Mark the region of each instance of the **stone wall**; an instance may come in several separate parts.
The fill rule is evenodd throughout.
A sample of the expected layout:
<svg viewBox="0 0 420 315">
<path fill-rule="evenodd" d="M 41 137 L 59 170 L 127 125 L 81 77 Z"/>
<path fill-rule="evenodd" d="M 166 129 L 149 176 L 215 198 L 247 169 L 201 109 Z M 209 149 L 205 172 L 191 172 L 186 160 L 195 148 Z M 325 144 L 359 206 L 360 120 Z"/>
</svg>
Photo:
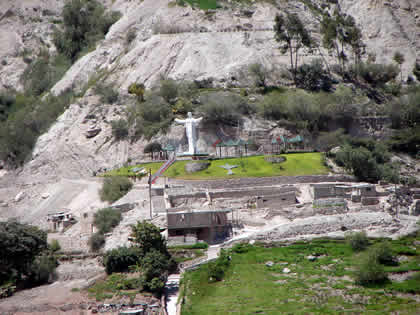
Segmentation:
<svg viewBox="0 0 420 315">
<path fill-rule="evenodd" d="M 173 184 L 190 185 L 196 188 L 200 188 L 215 189 L 228 187 L 232 189 L 244 187 L 267 186 L 287 184 L 308 183 L 337 182 L 357 182 L 355 177 L 347 175 L 308 175 L 306 176 L 279 176 L 275 177 L 243 178 L 216 180 L 189 180 L 169 179 L 169 183 Z"/>
</svg>

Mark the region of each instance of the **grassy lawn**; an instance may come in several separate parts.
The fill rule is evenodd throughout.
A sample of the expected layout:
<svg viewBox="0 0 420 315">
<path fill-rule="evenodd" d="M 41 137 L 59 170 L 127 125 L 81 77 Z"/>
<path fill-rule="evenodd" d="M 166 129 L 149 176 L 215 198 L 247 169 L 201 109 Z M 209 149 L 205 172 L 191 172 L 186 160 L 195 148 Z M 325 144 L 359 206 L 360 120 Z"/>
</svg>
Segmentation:
<svg viewBox="0 0 420 315">
<path fill-rule="evenodd" d="M 202 10 L 211 10 L 217 9 L 217 1 L 215 0 L 184 0 L 192 7 L 197 7 L 201 9 Z"/>
<path fill-rule="evenodd" d="M 419 277 L 401 282 L 388 282 L 369 287 L 358 286 L 353 280 L 353 269 L 361 254 L 354 253 L 345 241 L 320 239 L 309 242 L 300 242 L 289 246 L 268 248 L 247 245 L 245 252 L 240 253 L 233 250 L 228 254 L 233 257 L 222 281 L 208 283 L 208 266 L 204 265 L 197 270 L 186 272 L 182 281 L 181 295 L 183 298 L 182 315 L 205 314 L 339 314 L 350 313 L 387 314 L 397 312 L 401 314 L 418 314 L 420 302 L 398 293 L 405 292 L 415 292 L 420 295 Z M 409 256 L 408 260 L 393 268 L 400 268 L 418 271 L 420 260 L 420 246 Z M 404 253 L 404 247 L 413 245 L 414 238 L 405 238 L 406 245 L 395 242 L 391 243 L 395 254 Z M 312 262 L 305 258 L 309 255 L 317 255 L 318 259 Z M 275 262 L 271 268 L 265 265 L 266 261 Z M 291 269 L 290 273 L 282 273 L 285 267 Z M 419 233 L 416 240 L 420 239 Z"/>
<path fill-rule="evenodd" d="M 195 173 L 187 174 L 184 169 L 184 165 L 192 161 L 176 161 L 164 174 L 164 176 L 183 179 L 219 179 L 228 178 L 251 177 L 285 176 L 314 175 L 328 174 L 328 168 L 323 163 L 321 153 L 295 153 L 291 154 L 283 154 L 287 159 L 285 162 L 276 164 L 270 163 L 264 160 L 264 156 L 257 156 L 238 158 L 223 159 L 210 161 L 211 163 L 208 169 Z M 124 176 L 135 175 L 130 171 L 133 167 L 127 167 L 109 172 L 104 176 L 115 176 L 117 175 Z M 162 163 L 147 163 L 136 167 L 144 167 L 147 169 L 151 168 L 153 173 L 158 170 Z M 227 164 L 239 166 L 233 170 L 234 175 L 227 175 L 227 171 L 219 166 Z"/>
</svg>

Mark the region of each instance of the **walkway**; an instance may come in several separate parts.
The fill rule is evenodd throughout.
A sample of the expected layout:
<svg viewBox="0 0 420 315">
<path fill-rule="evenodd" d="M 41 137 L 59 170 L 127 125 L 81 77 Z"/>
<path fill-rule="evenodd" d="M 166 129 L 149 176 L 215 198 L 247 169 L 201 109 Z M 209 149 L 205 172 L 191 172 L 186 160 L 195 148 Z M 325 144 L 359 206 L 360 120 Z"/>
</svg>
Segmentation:
<svg viewBox="0 0 420 315">
<path fill-rule="evenodd" d="M 208 248 L 207 253 L 207 258 L 205 260 L 199 259 L 194 265 L 194 263 L 185 268 L 181 268 L 180 273 L 168 275 L 169 276 L 165 285 L 166 303 L 167 315 L 177 315 L 177 304 L 179 293 L 179 285 L 182 273 L 186 270 L 200 265 L 208 262 L 218 258 L 222 244 L 218 245 L 213 245 Z"/>
</svg>

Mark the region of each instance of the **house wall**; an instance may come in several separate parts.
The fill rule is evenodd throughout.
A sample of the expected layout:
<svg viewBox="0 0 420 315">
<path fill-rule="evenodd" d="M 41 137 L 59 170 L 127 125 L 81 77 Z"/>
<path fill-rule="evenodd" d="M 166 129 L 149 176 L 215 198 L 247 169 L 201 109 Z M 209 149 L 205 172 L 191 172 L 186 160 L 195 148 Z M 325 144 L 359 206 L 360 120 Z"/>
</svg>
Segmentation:
<svg viewBox="0 0 420 315">
<path fill-rule="evenodd" d="M 176 213 L 172 213 L 168 212 L 167 219 L 168 229 L 181 228 L 194 228 L 199 227 L 222 226 L 228 224 L 228 212 L 216 212 L 206 212 Z"/>
</svg>

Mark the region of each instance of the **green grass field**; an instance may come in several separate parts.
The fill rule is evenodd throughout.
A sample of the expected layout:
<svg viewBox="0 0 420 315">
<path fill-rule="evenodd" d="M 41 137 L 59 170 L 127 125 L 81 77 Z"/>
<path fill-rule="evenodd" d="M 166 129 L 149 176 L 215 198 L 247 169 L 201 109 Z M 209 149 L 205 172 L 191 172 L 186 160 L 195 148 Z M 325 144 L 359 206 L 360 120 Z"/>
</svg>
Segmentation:
<svg viewBox="0 0 420 315">
<path fill-rule="evenodd" d="M 182 315 L 231 314 L 378 314 L 418 314 L 420 303 L 401 293 L 414 292 L 420 297 L 420 273 L 415 279 L 398 282 L 389 281 L 383 284 L 367 288 L 355 284 L 353 280 L 353 270 L 360 254 L 353 252 L 348 244 L 339 240 L 320 240 L 309 242 L 300 242 L 289 246 L 268 248 L 257 246 L 247 246 L 247 252 L 240 253 L 234 252 L 229 253 L 232 258 L 231 263 L 227 270 L 223 281 L 208 283 L 208 265 L 204 265 L 197 270 L 184 273 L 181 289 L 181 298 L 183 298 Z M 420 270 L 420 246 L 399 266 L 386 268 L 387 272 L 394 272 L 400 269 Z M 413 246 L 414 238 L 406 238 L 404 243 L 391 242 L 395 254 L 405 253 L 404 247 Z M 319 255 L 317 260 L 312 262 L 305 258 L 308 255 Z M 265 265 L 266 261 L 275 262 L 271 268 Z M 282 272 L 285 266 L 292 271 L 287 274 Z M 419 233 L 416 240 L 420 239 Z"/>
<path fill-rule="evenodd" d="M 202 10 L 212 10 L 217 9 L 217 1 L 215 0 L 186 0 L 184 1 L 191 5 L 191 7 L 197 7 L 201 9 Z"/>
<path fill-rule="evenodd" d="M 287 159 L 285 162 L 276 164 L 270 163 L 264 160 L 264 156 L 257 156 L 238 158 L 223 159 L 210 161 L 211 163 L 208 169 L 191 174 L 187 174 L 184 169 L 185 164 L 192 161 L 176 161 L 164 174 L 164 176 L 182 179 L 219 179 L 228 178 L 251 177 L 286 176 L 311 175 L 317 175 L 328 174 L 328 169 L 323 163 L 322 153 L 294 153 L 292 154 L 283 154 Z M 129 171 L 135 166 L 123 168 L 109 172 L 104 176 L 133 176 L 134 172 Z M 144 167 L 152 170 L 152 173 L 156 172 L 163 163 L 149 163 L 147 164 L 137 165 L 137 167 Z M 227 175 L 227 171 L 219 166 L 227 164 L 239 166 L 233 170 L 234 175 Z"/>
</svg>

